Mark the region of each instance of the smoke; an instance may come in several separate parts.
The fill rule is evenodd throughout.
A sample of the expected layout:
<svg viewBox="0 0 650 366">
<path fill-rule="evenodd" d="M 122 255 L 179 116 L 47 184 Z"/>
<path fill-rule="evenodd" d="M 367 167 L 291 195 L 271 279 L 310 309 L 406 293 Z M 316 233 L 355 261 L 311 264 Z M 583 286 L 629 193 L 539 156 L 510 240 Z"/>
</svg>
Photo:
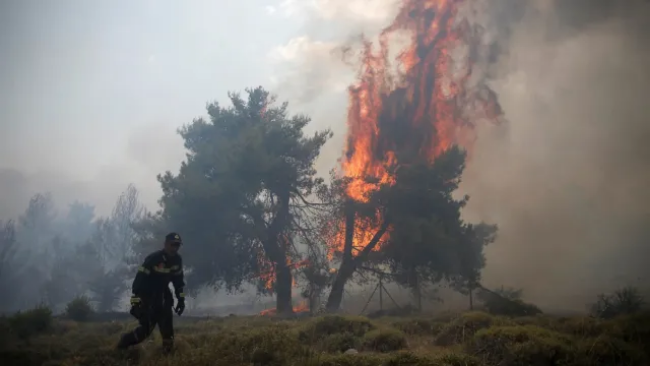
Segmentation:
<svg viewBox="0 0 650 366">
<path fill-rule="evenodd" d="M 538 1 L 509 29 L 507 53 L 502 56 L 496 88 L 509 123 L 499 128 L 485 128 L 480 131 L 478 145 L 465 177 L 464 189 L 473 196 L 467 211 L 469 217 L 498 223 L 501 229 L 499 239 L 489 250 L 485 280 L 487 284 L 523 287 L 527 299 L 547 307 L 571 306 L 580 309 L 598 292 L 624 285 L 639 285 L 648 280 L 647 262 L 650 212 L 646 188 L 650 182 L 650 173 L 648 169 L 650 128 L 647 96 L 650 91 L 650 73 L 646 66 L 650 60 L 649 34 L 650 6 L 647 2 L 627 2 L 620 6 L 613 1 Z"/>
<path fill-rule="evenodd" d="M 650 3 L 639 1 L 501 0 L 478 2 L 476 20 L 484 24 L 487 34 L 499 45 L 499 57 L 489 71 L 508 121 L 500 126 L 480 126 L 477 141 L 461 189 L 472 196 L 464 215 L 471 221 L 485 220 L 500 225 L 499 239 L 487 250 L 488 264 L 484 274 L 485 285 L 523 287 L 525 298 L 543 307 L 583 310 L 597 293 L 625 285 L 640 285 L 649 279 L 644 259 L 650 253 L 646 239 L 650 237 L 650 210 L 647 206 L 650 175 L 646 162 L 650 156 L 650 126 L 647 96 L 650 92 L 650 47 L 647 43 L 650 25 Z M 342 152 L 342 138 L 346 130 L 344 111 L 347 105 L 347 96 L 340 90 L 331 90 L 324 86 L 353 80 L 350 73 L 340 72 L 340 54 L 304 52 L 310 48 L 309 39 L 319 39 L 316 31 L 309 26 L 300 46 L 304 54 L 285 57 L 292 69 L 282 84 L 285 94 L 302 94 L 315 119 L 333 127 L 336 136 L 342 137 L 323 152 L 321 166 L 334 167 Z M 355 1 L 320 1 L 320 11 L 312 10 L 310 24 L 329 22 L 328 44 L 333 51 L 359 33 L 385 26 L 394 17 L 394 2 L 386 0 L 387 7 L 374 14 L 368 5 L 368 16 L 353 11 Z M 326 97 L 312 92 L 327 89 Z M 338 14 L 342 23 L 337 23 L 332 14 Z"/>
</svg>

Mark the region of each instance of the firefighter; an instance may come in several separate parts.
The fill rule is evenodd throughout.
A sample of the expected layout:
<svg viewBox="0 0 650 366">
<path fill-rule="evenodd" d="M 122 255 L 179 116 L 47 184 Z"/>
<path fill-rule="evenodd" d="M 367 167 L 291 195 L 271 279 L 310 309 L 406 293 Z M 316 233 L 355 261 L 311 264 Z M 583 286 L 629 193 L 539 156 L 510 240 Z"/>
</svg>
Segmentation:
<svg viewBox="0 0 650 366">
<path fill-rule="evenodd" d="M 183 290 L 185 286 L 182 259 L 178 252 L 182 242 L 180 235 L 176 233 L 170 233 L 165 237 L 164 248 L 147 256 L 138 271 L 132 285 L 131 314 L 139 320 L 139 326 L 131 332 L 122 335 L 117 347 L 119 349 L 125 349 L 133 345 L 139 344 L 149 336 L 157 324 L 161 335 L 164 353 L 168 353 L 172 350 L 174 335 L 172 310 L 174 303 L 169 286 L 169 282 L 173 284 L 177 301 L 174 311 L 180 316 L 185 308 L 185 300 Z"/>
</svg>

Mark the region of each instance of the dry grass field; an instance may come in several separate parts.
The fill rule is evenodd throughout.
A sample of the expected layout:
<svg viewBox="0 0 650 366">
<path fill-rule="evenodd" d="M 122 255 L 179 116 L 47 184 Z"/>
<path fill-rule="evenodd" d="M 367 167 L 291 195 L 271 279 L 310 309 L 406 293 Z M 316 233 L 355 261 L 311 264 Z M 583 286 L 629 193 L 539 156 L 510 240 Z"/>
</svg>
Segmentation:
<svg viewBox="0 0 650 366">
<path fill-rule="evenodd" d="M 0 348 L 0 362 L 3 366 L 16 365 L 26 366 L 35 365 L 61 366 L 136 365 L 159 366 L 173 365 L 248 366 L 303 366 L 398 366 L 432 366 L 491 365 L 496 366 L 537 365 L 649 365 L 650 355 L 650 313 L 645 312 L 604 320 L 588 317 L 555 317 L 544 315 L 529 317 L 502 317 L 480 312 L 394 317 L 369 318 L 349 316 L 325 316 L 290 320 L 259 316 L 200 319 L 176 318 L 176 348 L 174 354 L 166 356 L 161 353 L 160 336 L 156 330 L 151 338 L 135 348 L 121 352 L 113 349 L 121 333 L 135 326 L 135 321 L 79 322 L 52 317 L 47 309 L 36 309 L 1 319 L 2 337 Z"/>
</svg>

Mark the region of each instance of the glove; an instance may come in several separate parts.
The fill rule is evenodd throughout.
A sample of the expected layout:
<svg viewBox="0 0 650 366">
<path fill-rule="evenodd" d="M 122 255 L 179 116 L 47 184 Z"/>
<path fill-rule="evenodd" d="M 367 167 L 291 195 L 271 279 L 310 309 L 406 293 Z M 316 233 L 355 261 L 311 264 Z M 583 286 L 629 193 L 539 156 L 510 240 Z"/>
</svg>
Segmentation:
<svg viewBox="0 0 650 366">
<path fill-rule="evenodd" d="M 136 296 L 132 296 L 130 300 L 131 308 L 129 313 L 137 319 L 141 318 L 142 312 L 142 303 L 140 298 Z"/>
<path fill-rule="evenodd" d="M 185 299 L 182 297 L 181 297 L 177 299 L 177 304 L 174 310 L 179 316 L 181 316 L 185 309 Z"/>
</svg>

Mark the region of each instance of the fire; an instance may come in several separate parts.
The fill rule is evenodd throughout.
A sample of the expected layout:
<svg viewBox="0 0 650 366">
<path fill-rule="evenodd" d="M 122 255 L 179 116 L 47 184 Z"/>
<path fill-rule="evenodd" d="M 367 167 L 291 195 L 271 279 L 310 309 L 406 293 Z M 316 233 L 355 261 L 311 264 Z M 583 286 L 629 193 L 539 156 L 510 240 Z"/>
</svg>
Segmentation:
<svg viewBox="0 0 650 366">
<path fill-rule="evenodd" d="M 394 184 L 394 179 L 389 172 L 390 168 L 414 158 L 425 158 L 430 162 L 453 145 L 459 145 L 468 151 L 475 139 L 473 123 L 482 118 L 497 122 L 502 113 L 494 92 L 487 87 L 474 64 L 489 49 L 482 45 L 481 34 L 468 20 L 459 14 L 462 7 L 470 5 L 468 0 L 404 0 L 394 21 L 380 33 L 377 52 L 370 41 L 364 42 L 358 83 L 349 88 L 348 129 L 346 151 L 341 163 L 342 173 L 352 179 L 346 194 L 353 200 L 365 203 L 376 185 L 366 182 L 365 176 L 381 183 Z M 389 54 L 391 39 L 405 33 L 409 36 L 409 43 L 394 60 L 399 70 L 391 73 Z M 365 246 L 376 231 L 369 222 L 356 221 L 355 247 Z M 343 247 L 344 227 L 340 227 L 334 241 L 334 249 L 340 251 Z"/>
<path fill-rule="evenodd" d="M 296 313 L 300 313 L 309 311 L 309 307 L 307 302 L 306 300 L 302 300 L 297 305 L 293 307 L 293 312 Z M 271 309 L 266 309 L 260 312 L 259 315 L 262 316 L 272 316 L 276 314 L 276 308 L 269 308 Z"/>
<path fill-rule="evenodd" d="M 259 278 L 263 283 L 264 288 L 270 292 L 273 292 L 273 289 L 275 281 L 275 271 L 274 266 L 262 255 L 258 255 L 258 262 L 260 267 L 264 269 L 259 275 Z M 293 262 L 288 258 L 286 263 L 290 270 L 294 270 L 305 266 L 310 262 L 307 260 L 302 260 Z M 292 280 L 292 286 L 296 288 L 297 284 L 295 277 Z"/>
</svg>

